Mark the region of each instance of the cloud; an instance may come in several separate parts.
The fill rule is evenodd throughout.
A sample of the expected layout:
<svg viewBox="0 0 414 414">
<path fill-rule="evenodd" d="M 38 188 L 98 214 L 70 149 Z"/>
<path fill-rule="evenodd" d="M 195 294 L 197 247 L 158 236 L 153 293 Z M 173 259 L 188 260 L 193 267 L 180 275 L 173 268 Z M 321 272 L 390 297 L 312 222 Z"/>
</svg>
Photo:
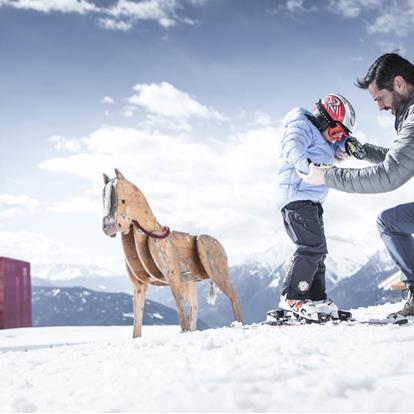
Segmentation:
<svg viewBox="0 0 414 414">
<path fill-rule="evenodd" d="M 385 113 L 381 112 L 380 114 L 376 115 L 375 119 L 378 126 L 389 131 L 393 130 L 395 121 L 395 118 L 388 113 Z"/>
<path fill-rule="evenodd" d="M 114 104 L 115 102 L 113 98 L 109 96 L 106 96 L 101 99 L 101 103 L 106 104 Z"/>
<path fill-rule="evenodd" d="M 0 250 L 4 256 L 7 256 L 24 260 L 40 262 L 47 261 L 50 259 L 50 251 L 57 253 L 56 256 L 59 256 L 57 245 L 45 236 L 41 234 L 27 231 L 15 231 L 11 232 L 7 231 L 0 231 Z"/>
<path fill-rule="evenodd" d="M 361 0 L 329 0 L 328 10 L 336 14 L 341 15 L 346 18 L 354 18 L 360 15 L 363 8 L 368 6 L 364 3 L 371 3 Z"/>
<path fill-rule="evenodd" d="M 84 197 L 75 197 L 67 201 L 53 202 L 48 208 L 49 211 L 68 214 L 94 214 L 98 216 L 101 214 L 101 198 Z"/>
<path fill-rule="evenodd" d="M 193 116 L 203 118 L 211 118 L 222 119 L 222 116 L 214 109 L 205 107 L 187 93 L 176 88 L 168 82 L 162 82 L 158 84 L 138 84 L 133 87 L 136 94 L 128 98 L 128 102 L 132 105 L 141 106 L 151 113 L 168 117 L 186 119 Z"/>
<path fill-rule="evenodd" d="M 400 38 L 408 37 L 414 30 L 414 2 L 410 0 L 331 0 L 323 2 L 315 2 L 311 0 L 283 0 L 269 13 L 276 14 L 283 12 L 294 18 L 306 12 L 323 11 L 341 16 L 346 19 L 359 19 L 369 35 L 375 36 L 379 37 L 378 45 L 386 52 L 398 49 L 403 53 L 406 49 L 400 44 L 397 45 L 389 39 L 380 38 L 389 35 L 394 35 Z"/>
<path fill-rule="evenodd" d="M 67 138 L 60 136 L 56 135 L 49 138 L 49 142 L 52 143 L 54 148 L 60 151 L 75 152 L 79 151 L 83 145 L 82 140 L 83 139 L 73 138 Z"/>
<path fill-rule="evenodd" d="M 86 13 L 99 11 L 99 8 L 95 6 L 95 4 L 87 0 L 0 0 L 0 6 L 12 7 L 17 9 L 30 10 L 46 13 L 56 12 L 67 13 L 73 13 L 86 14 Z"/>
<path fill-rule="evenodd" d="M 396 42 L 392 40 L 388 39 L 383 39 L 385 40 L 379 40 L 377 43 L 380 48 L 384 53 L 395 52 L 405 55 L 407 51 L 406 47 L 401 43 L 403 42 Z"/>
<path fill-rule="evenodd" d="M 123 21 L 116 20 L 111 18 L 99 18 L 98 21 L 98 25 L 102 28 L 107 30 L 111 30 L 128 31 L 132 29 L 134 24 Z"/>
<path fill-rule="evenodd" d="M 404 37 L 413 31 L 414 17 L 414 3 L 410 0 L 393 1 L 385 0 L 330 0 L 328 6 L 328 11 L 341 15 L 346 18 L 356 18 L 364 15 L 364 23 L 369 34 L 380 35 L 394 34 L 399 37 Z"/>
<path fill-rule="evenodd" d="M 287 13 L 290 17 L 294 17 L 299 14 L 304 13 L 310 12 L 314 12 L 318 10 L 318 7 L 314 4 L 313 4 L 306 0 L 285 0 L 285 2 L 278 2 L 276 7 L 268 11 L 271 14 Z"/>
<path fill-rule="evenodd" d="M 176 25 L 178 19 L 175 14 L 175 12 L 178 7 L 178 2 L 175 0 L 150 0 L 138 2 L 127 0 L 119 0 L 116 5 L 107 9 L 106 12 L 113 17 L 118 19 L 122 18 L 126 18 L 131 21 L 146 20 L 150 20 L 157 21 L 162 26 L 166 28 Z"/>
<path fill-rule="evenodd" d="M 60 240 L 55 240 L 48 237 L 43 234 L 30 231 L 21 230 L 17 231 L 0 231 L 0 247 L 1 255 L 4 256 L 22 260 L 26 260 L 30 262 L 34 265 L 64 263 L 83 264 L 87 265 L 96 264 L 102 265 L 102 257 L 96 256 L 95 257 L 79 248 L 68 245 Z M 111 257 L 108 263 L 115 269 L 117 268 L 111 262 L 115 260 Z M 120 262 L 122 261 L 118 260 L 118 271 Z"/>
<path fill-rule="evenodd" d="M 97 23 L 100 28 L 107 30 L 129 31 L 140 21 L 152 21 L 167 29 L 180 23 L 192 25 L 195 23 L 190 18 L 178 15 L 178 11 L 181 10 L 186 2 L 200 7 L 204 5 L 205 1 L 183 0 L 185 1 L 171 0 L 143 0 L 138 2 L 130 0 L 121 0 L 113 1 L 106 7 L 98 7 L 102 2 L 87 0 L 0 0 L 0 7 L 10 7 L 22 10 L 28 10 L 45 13 L 51 13 L 55 12 L 66 13 L 75 13 L 84 15 L 92 13 L 98 16 Z"/>
<path fill-rule="evenodd" d="M 393 33 L 400 37 L 404 37 L 412 30 L 412 26 L 414 22 L 413 16 L 408 13 L 403 15 L 399 12 L 393 10 L 387 12 L 385 14 L 378 16 L 372 24 L 368 28 L 369 33 L 374 34 L 378 33 L 382 34 L 386 34 Z"/>
<path fill-rule="evenodd" d="M 33 213 L 36 209 L 38 205 L 38 201 L 31 197 L 27 195 L 18 195 L 18 196 L 6 194 L 0 194 L 0 220 L 4 220 L 19 216 Z"/>
<path fill-rule="evenodd" d="M 113 177 L 113 167 L 119 168 L 124 175 L 143 190 L 160 222 L 174 229 L 194 233 L 206 233 L 214 235 L 226 242 L 233 259 L 244 249 L 250 249 L 247 245 L 241 246 L 240 238 L 244 239 L 247 233 L 252 233 L 256 249 L 267 248 L 273 241 L 275 208 L 274 191 L 274 175 L 276 166 L 280 132 L 280 124 L 274 121 L 272 126 L 260 126 L 235 133 L 220 140 L 207 140 L 188 135 L 181 133 L 167 135 L 158 131 L 144 131 L 139 129 L 104 126 L 96 130 L 84 140 L 84 149 L 78 153 L 45 161 L 40 164 L 41 168 L 82 177 L 89 182 L 91 192 L 101 197 L 102 183 L 102 171 Z M 61 202 L 54 205 L 56 210 L 65 211 L 73 207 L 76 212 L 88 204 L 82 199 L 72 199 L 65 203 Z M 95 206 L 102 204 L 95 201 Z"/>
<path fill-rule="evenodd" d="M 134 113 L 135 107 L 131 106 L 127 106 L 123 108 L 122 115 L 126 118 L 130 118 L 134 116 Z"/>
</svg>

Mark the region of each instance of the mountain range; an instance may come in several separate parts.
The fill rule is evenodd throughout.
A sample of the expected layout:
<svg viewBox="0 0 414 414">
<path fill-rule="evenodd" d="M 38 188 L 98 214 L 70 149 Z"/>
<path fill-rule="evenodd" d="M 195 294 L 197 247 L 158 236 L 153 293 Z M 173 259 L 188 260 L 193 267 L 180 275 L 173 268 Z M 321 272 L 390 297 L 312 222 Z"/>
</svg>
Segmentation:
<svg viewBox="0 0 414 414">
<path fill-rule="evenodd" d="M 131 294 L 119 293 L 98 292 L 80 287 L 48 287 L 32 286 L 32 320 L 33 326 L 51 326 L 104 325 L 133 325 L 133 302 Z M 146 300 L 144 310 L 143 325 L 179 325 L 177 314 L 173 309 L 151 300 Z M 207 328 L 207 325 L 199 319 L 197 328 L 201 330 Z"/>
<path fill-rule="evenodd" d="M 399 292 L 385 291 L 377 286 L 381 281 L 397 271 L 387 252 L 339 237 L 332 237 L 327 239 L 330 252 L 326 260 L 327 270 L 326 278 L 328 295 L 343 309 L 347 309 L 398 301 L 402 298 Z M 261 253 L 247 257 L 243 263 L 230 267 L 230 275 L 239 299 L 245 323 L 259 322 L 264 319 L 267 310 L 277 307 L 284 276 L 294 248 L 289 241 L 283 241 Z M 118 292 L 130 295 L 132 291 L 128 278 L 120 268 L 120 275 L 113 275 L 96 267 L 87 267 L 60 264 L 55 266 L 33 267 L 33 286 L 68 287 L 81 286 L 97 292 Z M 215 306 L 209 305 L 206 300 L 209 289 L 209 281 L 203 281 L 198 284 L 199 310 L 199 318 L 210 327 L 228 325 L 234 320 L 229 301 L 219 290 Z M 175 312 L 175 305 L 169 287 L 149 287 L 147 299 L 171 308 Z M 114 301 L 113 297 L 107 296 L 108 301 Z"/>
</svg>

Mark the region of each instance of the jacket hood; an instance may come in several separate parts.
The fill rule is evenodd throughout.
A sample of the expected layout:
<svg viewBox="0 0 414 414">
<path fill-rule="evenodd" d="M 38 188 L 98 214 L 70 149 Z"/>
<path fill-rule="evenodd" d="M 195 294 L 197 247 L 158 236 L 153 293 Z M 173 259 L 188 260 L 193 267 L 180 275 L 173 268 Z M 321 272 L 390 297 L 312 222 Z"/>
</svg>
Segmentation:
<svg viewBox="0 0 414 414">
<path fill-rule="evenodd" d="M 301 121 L 308 121 L 308 119 L 306 115 L 310 115 L 313 116 L 311 112 L 301 107 L 295 107 L 284 116 L 283 123 L 284 127 L 286 127 L 290 124 L 294 122 Z"/>
</svg>

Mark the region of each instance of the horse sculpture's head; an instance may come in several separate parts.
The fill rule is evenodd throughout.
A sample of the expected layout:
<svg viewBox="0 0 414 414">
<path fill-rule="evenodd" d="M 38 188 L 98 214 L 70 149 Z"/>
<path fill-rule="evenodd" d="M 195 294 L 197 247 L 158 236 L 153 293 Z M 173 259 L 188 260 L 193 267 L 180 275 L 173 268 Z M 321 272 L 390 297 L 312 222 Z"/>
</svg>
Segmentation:
<svg viewBox="0 0 414 414">
<path fill-rule="evenodd" d="M 125 179 L 125 178 L 119 170 L 115 169 L 116 178 L 110 179 L 105 173 L 103 176 L 105 185 L 103 191 L 103 207 L 104 211 L 103 218 L 103 230 L 105 234 L 111 237 L 115 237 L 118 232 L 125 234 L 129 233 L 131 223 L 132 219 L 128 213 L 128 209 L 129 199 L 134 189 L 139 190 L 134 185 Z"/>
</svg>

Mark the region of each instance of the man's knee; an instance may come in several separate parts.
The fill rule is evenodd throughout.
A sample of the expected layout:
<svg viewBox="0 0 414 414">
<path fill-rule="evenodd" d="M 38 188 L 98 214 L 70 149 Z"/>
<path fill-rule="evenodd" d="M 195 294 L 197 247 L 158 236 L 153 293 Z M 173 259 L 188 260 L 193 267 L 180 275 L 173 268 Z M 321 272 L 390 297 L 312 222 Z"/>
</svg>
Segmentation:
<svg viewBox="0 0 414 414">
<path fill-rule="evenodd" d="M 396 212 L 396 208 L 393 208 L 385 210 L 378 215 L 377 220 L 377 226 L 381 234 L 385 232 L 391 232 L 400 231 L 399 228 L 399 223 L 400 225 Z"/>
</svg>

